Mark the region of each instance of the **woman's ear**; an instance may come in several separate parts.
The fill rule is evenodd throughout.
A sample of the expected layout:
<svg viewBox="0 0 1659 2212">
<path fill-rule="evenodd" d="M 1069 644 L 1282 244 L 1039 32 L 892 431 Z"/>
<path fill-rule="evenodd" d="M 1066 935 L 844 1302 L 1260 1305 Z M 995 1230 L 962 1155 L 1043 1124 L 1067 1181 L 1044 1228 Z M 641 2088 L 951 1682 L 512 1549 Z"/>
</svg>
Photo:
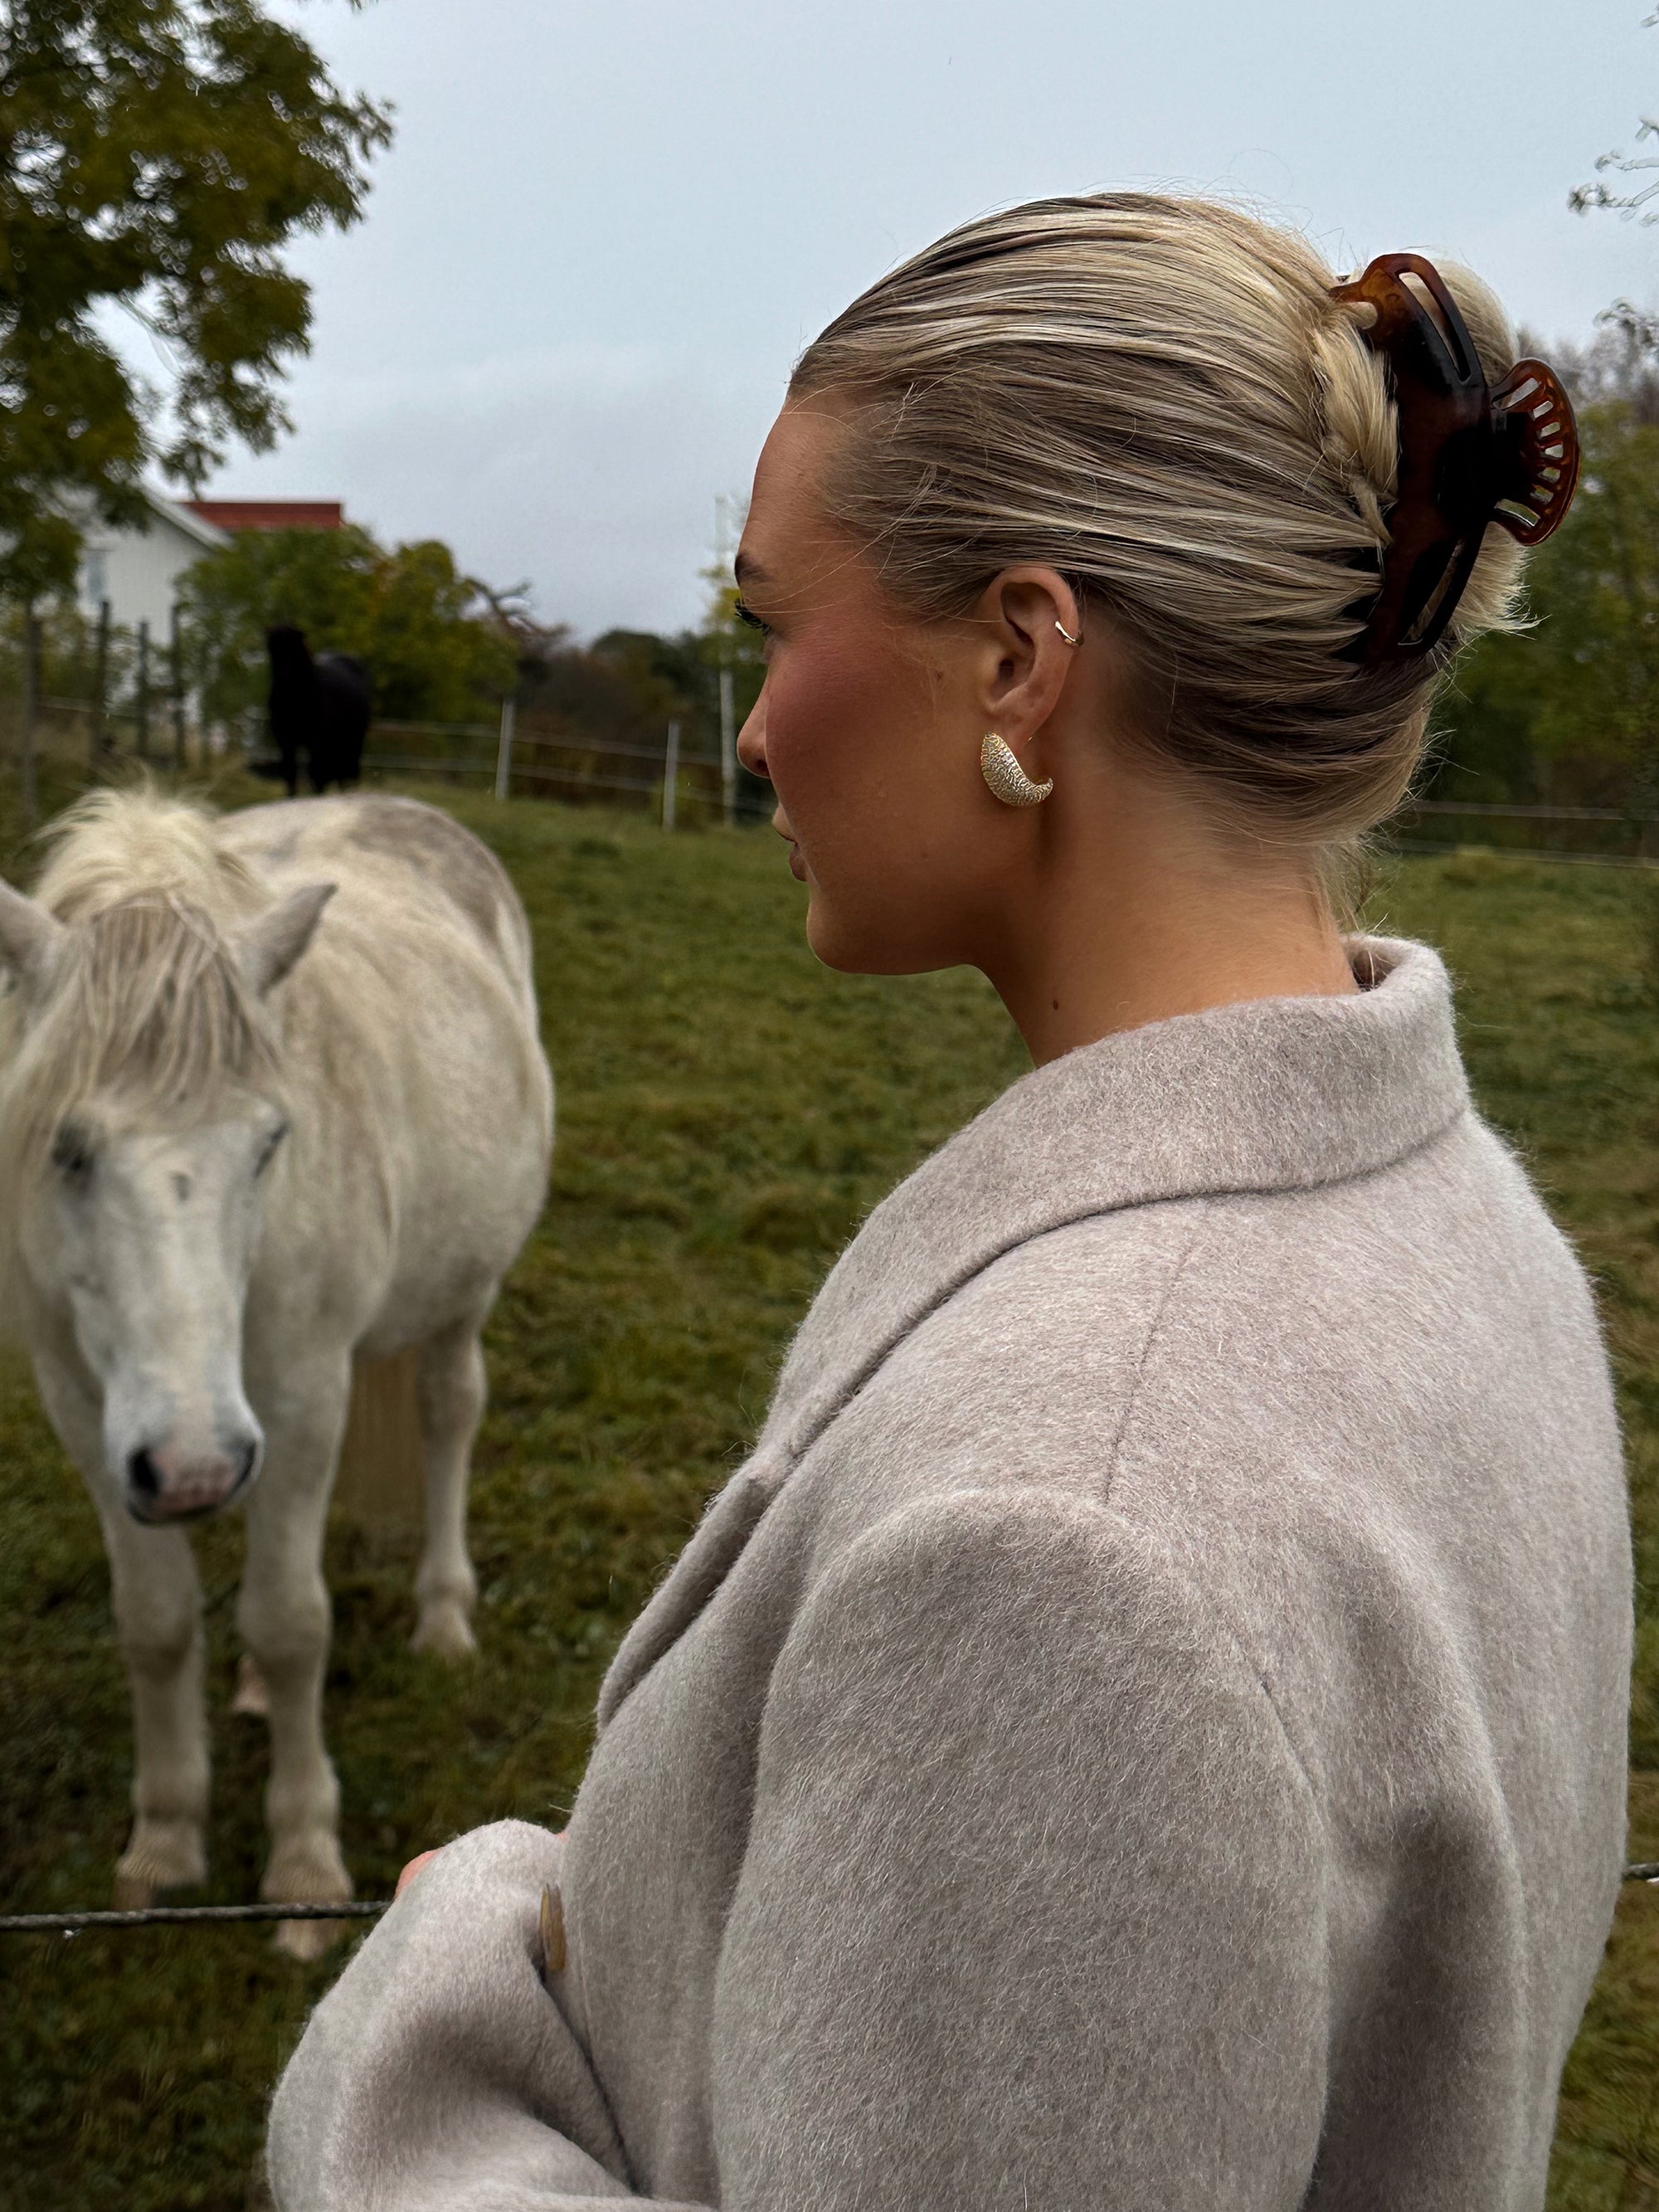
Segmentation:
<svg viewBox="0 0 1659 2212">
<path fill-rule="evenodd" d="M 988 728 L 1017 738 L 1035 736 L 1054 713 L 1083 645 L 1081 610 L 1072 587 L 1053 569 L 1033 567 L 1005 569 L 987 588 L 975 613 L 982 630 L 981 700 Z"/>
</svg>

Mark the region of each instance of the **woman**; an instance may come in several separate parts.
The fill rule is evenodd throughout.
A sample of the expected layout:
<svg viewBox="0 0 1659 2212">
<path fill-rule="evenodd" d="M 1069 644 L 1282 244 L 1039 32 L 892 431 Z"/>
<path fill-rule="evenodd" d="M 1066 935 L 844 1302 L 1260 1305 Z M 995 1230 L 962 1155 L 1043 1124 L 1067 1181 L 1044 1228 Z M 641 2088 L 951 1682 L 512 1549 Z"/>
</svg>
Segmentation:
<svg viewBox="0 0 1659 2212">
<path fill-rule="evenodd" d="M 1510 1156 L 1470 1109 L 1441 964 L 1419 945 L 1340 936 L 1326 889 L 1346 848 L 1407 791 L 1434 686 L 1456 641 L 1510 621 L 1521 537 L 1553 526 L 1571 491 L 1571 422 L 1546 372 L 1511 377 L 1508 335 L 1489 295 L 1398 256 L 1339 290 L 1303 240 L 1201 202 L 1117 195 L 1041 204 L 969 225 L 872 289 L 806 352 L 760 464 L 738 572 L 769 665 L 742 752 L 774 784 L 819 957 L 860 973 L 977 964 L 1000 990 L 1036 1067 L 880 1206 L 838 1264 L 796 1340 L 762 1437 L 623 1645 L 601 1695 L 599 1739 L 567 1835 L 509 1822 L 465 1835 L 424 1867 L 315 2015 L 275 2100 L 270 2166 L 283 2208 L 573 2208 L 618 2197 L 757 2212 L 1188 2207 L 1526 2208 L 1541 2203 L 1559 2074 L 1595 1973 L 1620 1875 L 1631 1590 L 1626 1518 L 1604 1358 L 1583 1276 Z"/>
</svg>

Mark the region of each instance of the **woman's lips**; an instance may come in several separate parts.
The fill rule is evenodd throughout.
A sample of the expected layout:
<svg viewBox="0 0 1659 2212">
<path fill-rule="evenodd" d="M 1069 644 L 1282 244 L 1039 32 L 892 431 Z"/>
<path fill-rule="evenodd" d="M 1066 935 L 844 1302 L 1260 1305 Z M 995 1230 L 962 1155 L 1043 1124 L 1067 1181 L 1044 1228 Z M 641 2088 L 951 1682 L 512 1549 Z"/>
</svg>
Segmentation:
<svg viewBox="0 0 1659 2212">
<path fill-rule="evenodd" d="M 805 866 L 801 856 L 799 847 L 787 825 L 787 819 L 781 806 L 775 812 L 772 822 L 773 830 L 789 845 L 789 866 L 792 872 L 798 881 L 807 881 Z"/>
</svg>

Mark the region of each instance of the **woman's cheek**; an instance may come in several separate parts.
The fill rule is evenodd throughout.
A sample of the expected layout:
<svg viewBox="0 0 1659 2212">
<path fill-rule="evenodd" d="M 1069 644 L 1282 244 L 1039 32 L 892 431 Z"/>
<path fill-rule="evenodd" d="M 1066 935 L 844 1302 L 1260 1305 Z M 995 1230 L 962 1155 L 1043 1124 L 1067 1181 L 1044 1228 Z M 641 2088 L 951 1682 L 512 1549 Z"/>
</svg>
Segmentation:
<svg viewBox="0 0 1659 2212">
<path fill-rule="evenodd" d="M 883 757 L 890 758 L 902 686 L 902 673 L 867 655 L 800 647 L 784 649 L 775 659 L 768 678 L 766 735 L 768 769 L 793 828 L 810 834 L 810 813 L 840 799 L 849 811 L 856 811 L 872 767 L 878 770 Z"/>
</svg>

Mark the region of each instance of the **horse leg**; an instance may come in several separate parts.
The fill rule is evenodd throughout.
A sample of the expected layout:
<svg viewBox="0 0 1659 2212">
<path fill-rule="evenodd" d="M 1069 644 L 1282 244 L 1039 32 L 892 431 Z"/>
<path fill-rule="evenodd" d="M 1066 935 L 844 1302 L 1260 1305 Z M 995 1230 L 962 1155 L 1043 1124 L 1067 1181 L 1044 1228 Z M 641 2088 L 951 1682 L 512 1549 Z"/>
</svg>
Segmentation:
<svg viewBox="0 0 1659 2212">
<path fill-rule="evenodd" d="M 486 1400 L 485 1374 L 479 1334 L 485 1307 L 431 1338 L 421 1349 L 417 1389 L 426 1481 L 426 1538 L 416 1588 L 419 1619 L 413 1647 L 458 1657 L 476 1648 L 470 1625 L 477 1585 L 466 1547 L 465 1524 L 471 1451 Z"/>
<path fill-rule="evenodd" d="M 233 1715 L 264 1718 L 269 1715 L 269 1694 L 251 1655 L 245 1651 L 241 1654 L 231 1707 Z"/>
<path fill-rule="evenodd" d="M 136 1744 L 132 1831 L 115 1870 L 114 1900 L 122 1909 L 149 1904 L 158 1889 L 202 1881 L 205 1872 L 204 1834 L 209 1790 L 209 1758 L 204 1703 L 200 1586 L 187 1537 L 181 1529 L 145 1528 L 131 1519 L 104 1467 L 100 1406 L 70 1364 L 38 1349 L 32 1362 L 43 1403 L 61 1443 L 82 1476 L 98 1511 L 111 1571 L 113 1609 L 133 1705 Z"/>
<path fill-rule="evenodd" d="M 323 1538 L 328 1499 L 347 1413 L 349 1364 L 343 1358 L 303 1378 L 289 1373 L 283 1383 L 283 1410 L 267 1422 L 267 1462 L 248 1498 L 246 1563 L 238 1607 L 238 1627 L 267 1695 L 270 1765 L 265 1808 L 272 1849 L 261 1885 L 262 1898 L 278 1902 L 334 1902 L 353 1893 L 338 1841 L 339 1788 L 323 1741 L 322 1691 L 330 1633 L 330 1604 L 322 1570 Z M 337 1922 L 292 1922 L 279 1928 L 278 1946 L 297 1958 L 318 1957 L 340 1930 Z"/>
<path fill-rule="evenodd" d="M 209 1756 L 204 1705 L 204 1648 L 201 1590 L 189 1541 L 182 1529 L 143 1529 L 117 1507 L 100 1515 L 110 1562 L 116 1626 L 129 1678 L 135 1721 L 134 1826 L 115 1870 L 114 1902 L 124 1908 L 149 1905 L 158 1889 L 201 1881 L 205 1876 L 204 1828 L 209 1792 Z"/>
</svg>

